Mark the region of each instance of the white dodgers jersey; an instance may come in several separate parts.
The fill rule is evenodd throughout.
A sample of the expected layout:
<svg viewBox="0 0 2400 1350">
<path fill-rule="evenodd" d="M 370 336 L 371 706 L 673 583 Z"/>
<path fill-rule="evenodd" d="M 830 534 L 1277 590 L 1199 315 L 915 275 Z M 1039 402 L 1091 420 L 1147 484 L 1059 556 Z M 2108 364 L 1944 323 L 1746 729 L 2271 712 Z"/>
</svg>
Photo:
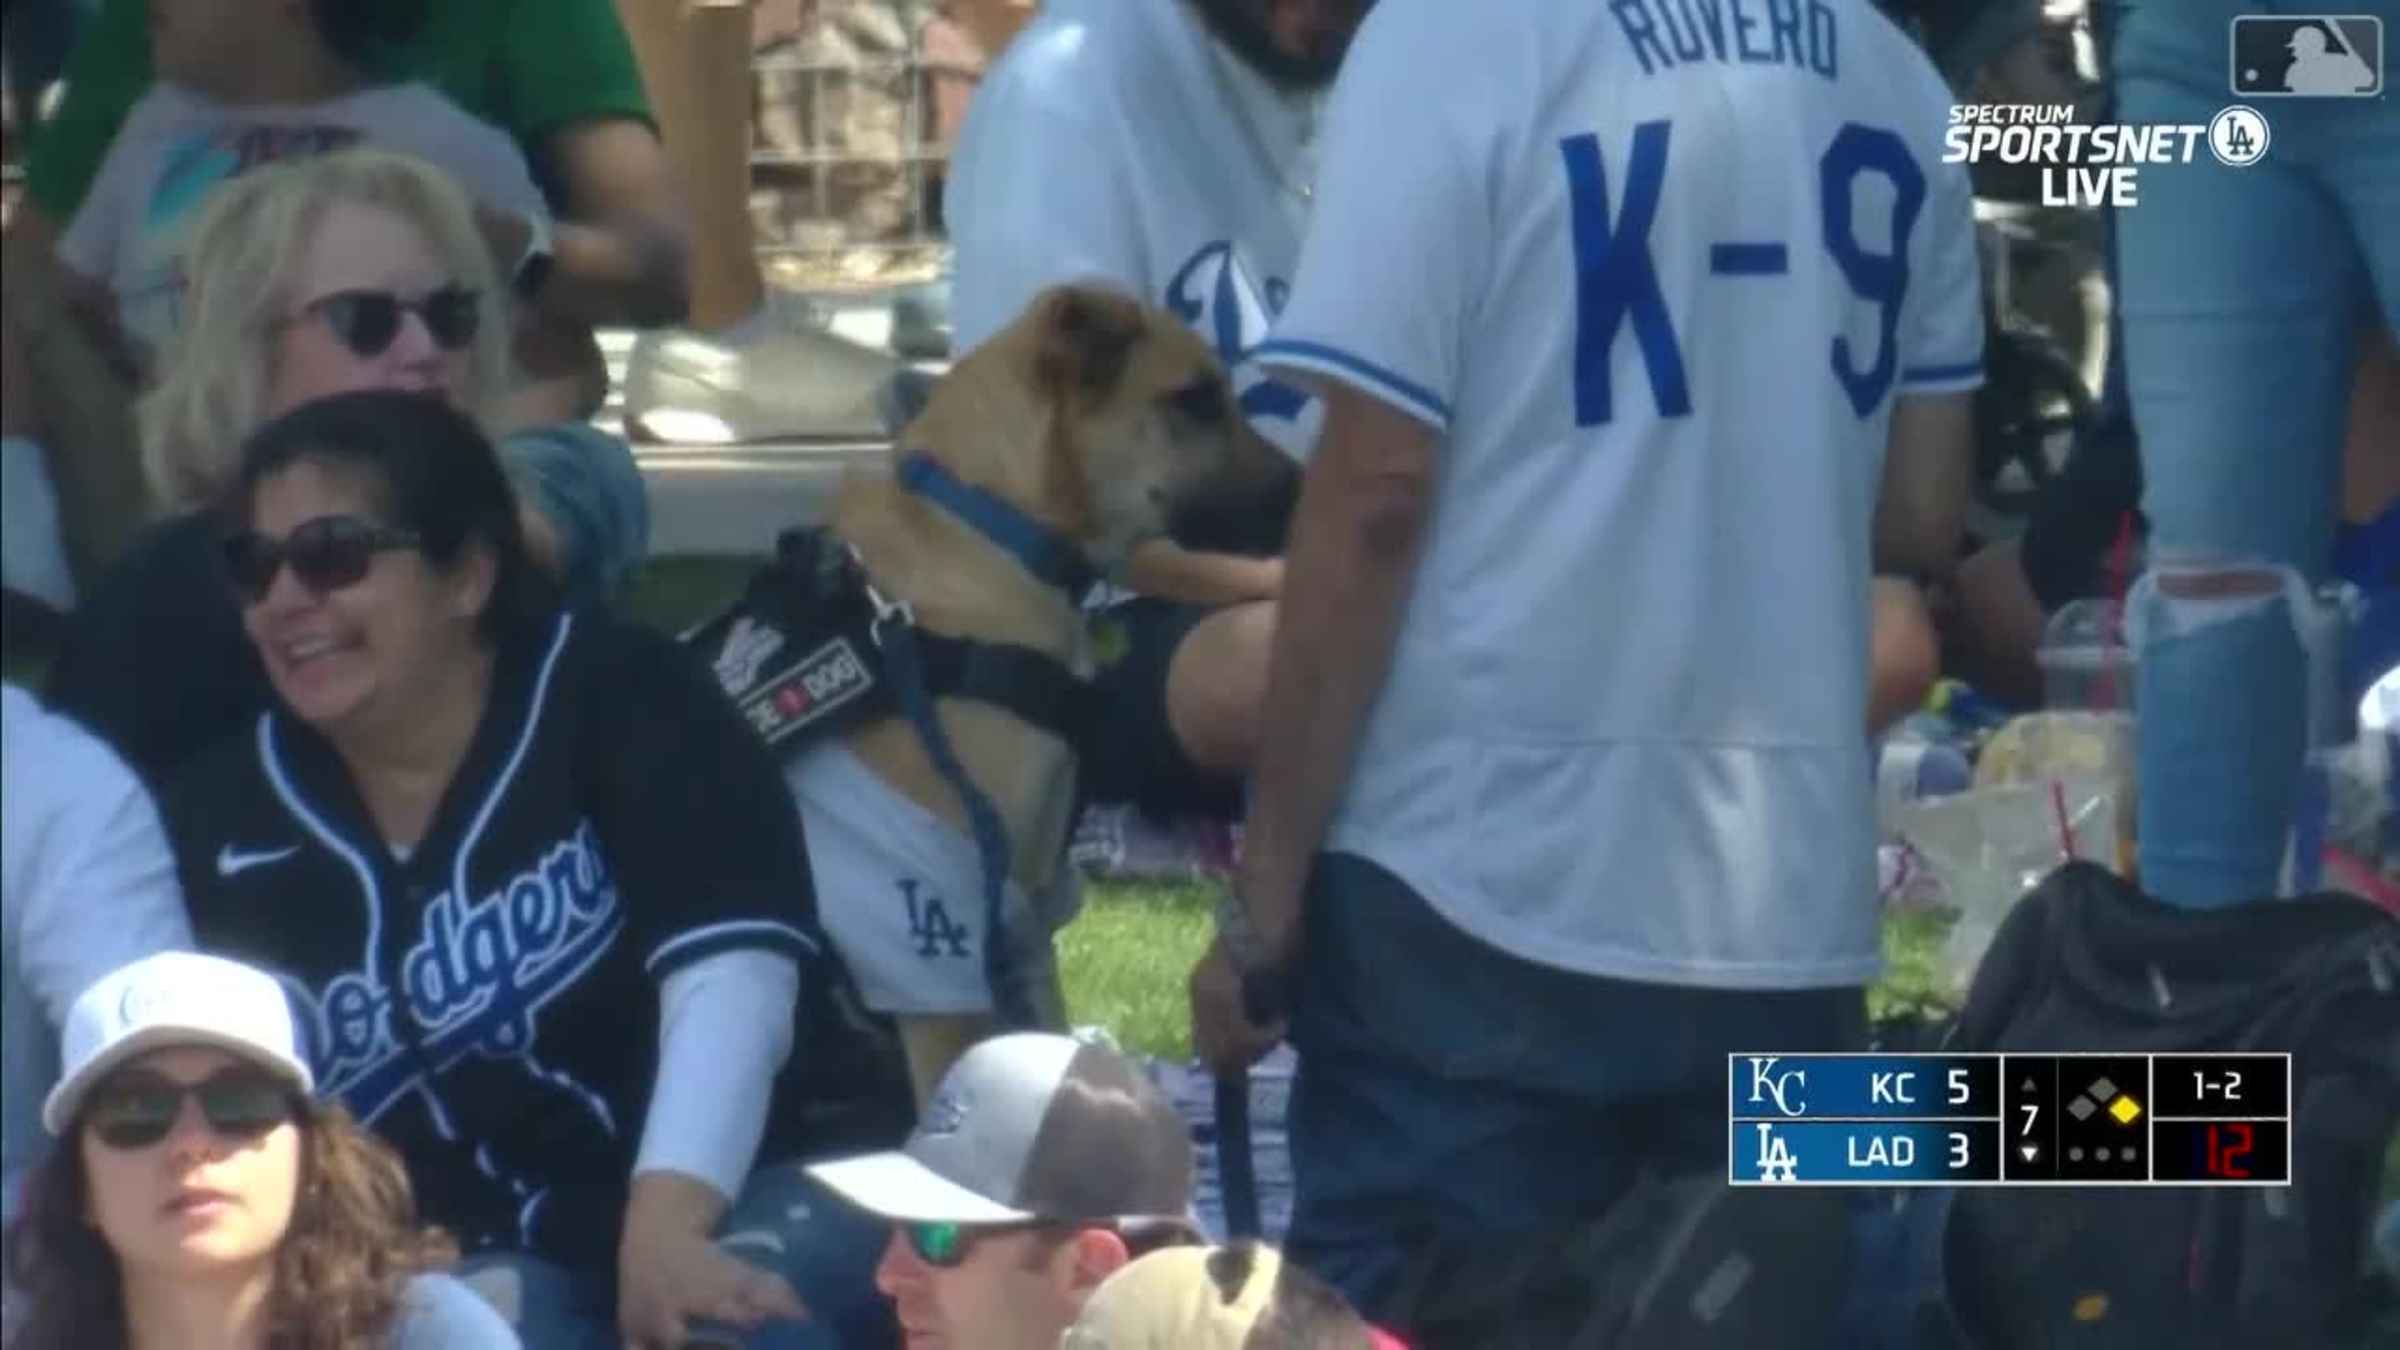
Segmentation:
<svg viewBox="0 0 2400 1350">
<path fill-rule="evenodd" d="M 1258 357 L 1273 367 L 1347 381 L 1440 431 L 1437 498 L 1394 659 L 1328 845 L 1388 867 L 1467 933 L 1532 962 L 1631 980 L 1766 990 L 1865 983 L 1878 964 L 1866 704 L 1871 526 L 1894 400 L 1979 384 L 1982 328 L 1968 178 L 1940 157 L 1949 95 L 1925 57 L 1865 0 L 1384 1 L 1361 31 L 1331 106 L 1317 211 L 1288 310 Z"/>
<path fill-rule="evenodd" d="M 1216 40 L 1182 0 L 1050 0 L 979 86 L 963 128 L 944 201 L 957 261 L 953 316 L 957 351 L 967 351 L 1014 321 L 1039 290 L 1068 281 L 1105 281 L 1172 312 L 1212 345 L 1232 370 L 1243 410 L 1262 435 L 1295 455 L 1306 453 L 1322 410 L 1307 394 L 1245 363 L 1286 298 L 1308 221 L 1315 174 L 1316 131 L 1322 96 L 1278 91 Z"/>
</svg>

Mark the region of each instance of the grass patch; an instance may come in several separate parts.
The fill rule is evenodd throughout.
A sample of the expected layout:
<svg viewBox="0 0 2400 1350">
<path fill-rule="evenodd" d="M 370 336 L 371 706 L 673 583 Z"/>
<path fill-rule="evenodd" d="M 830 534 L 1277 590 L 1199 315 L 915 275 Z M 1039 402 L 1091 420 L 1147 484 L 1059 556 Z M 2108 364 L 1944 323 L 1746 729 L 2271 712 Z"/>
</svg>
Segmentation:
<svg viewBox="0 0 2400 1350">
<path fill-rule="evenodd" d="M 1084 910 L 1057 938 L 1058 959 L 1071 1022 L 1105 1028 L 1127 1049 L 1179 1062 L 1191 1058 L 1186 980 L 1210 940 L 1216 890 L 1207 883 L 1156 884 L 1093 882 L 1086 885 Z M 1870 1016 L 1876 1019 L 1907 1015 L 1940 1016 L 1950 1010 L 1937 962 L 1949 923 L 1940 915 L 1910 914 L 1888 918 L 1883 930 L 1888 971 L 1869 991 Z"/>
<path fill-rule="evenodd" d="M 1086 886 L 1084 911 L 1057 936 L 1056 949 L 1071 1023 L 1105 1027 L 1126 1050 L 1180 1062 L 1191 1057 L 1187 989 L 1188 975 L 1210 941 L 1216 890 L 1205 883 L 1169 884 L 1093 883 Z"/>
<path fill-rule="evenodd" d="M 750 575 L 761 565 L 761 559 L 680 555 L 655 558 L 645 563 L 624 606 L 627 613 L 638 621 L 672 634 L 711 616 L 738 596 Z"/>
</svg>

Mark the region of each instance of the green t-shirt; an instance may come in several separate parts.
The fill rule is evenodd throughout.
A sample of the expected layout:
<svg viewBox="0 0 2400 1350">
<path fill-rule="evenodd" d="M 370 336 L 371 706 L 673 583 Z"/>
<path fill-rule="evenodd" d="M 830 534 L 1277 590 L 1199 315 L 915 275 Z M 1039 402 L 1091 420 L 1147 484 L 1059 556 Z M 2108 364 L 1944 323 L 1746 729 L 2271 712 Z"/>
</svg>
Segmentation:
<svg viewBox="0 0 2400 1350">
<path fill-rule="evenodd" d="M 502 128 L 517 141 L 556 206 L 559 194 L 541 150 L 550 133 L 586 119 L 631 118 L 652 121 L 639 69 L 612 0 L 426 0 L 428 17 L 420 33 L 379 74 L 425 81 L 474 115 Z M 80 205 L 121 123 L 152 82 L 146 0 L 105 0 L 67 67 L 65 98 L 30 148 L 27 183 L 34 199 L 62 228 Z"/>
</svg>

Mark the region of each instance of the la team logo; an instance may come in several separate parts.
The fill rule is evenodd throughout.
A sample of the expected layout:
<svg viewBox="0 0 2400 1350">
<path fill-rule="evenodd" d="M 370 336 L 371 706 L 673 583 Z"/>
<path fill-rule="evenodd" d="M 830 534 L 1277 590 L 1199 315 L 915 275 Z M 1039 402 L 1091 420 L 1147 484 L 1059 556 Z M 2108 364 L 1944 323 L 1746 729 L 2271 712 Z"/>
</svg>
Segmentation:
<svg viewBox="0 0 2400 1350">
<path fill-rule="evenodd" d="M 2040 167 L 2042 206 L 2131 207 L 2139 204 L 2138 173 L 2143 166 L 2191 164 L 2204 148 L 2228 167 L 2248 167 L 2263 157 L 2269 134 L 2265 117 L 2247 106 L 2228 107 L 2205 125 L 2084 123 L 2072 105 L 1954 104 L 1945 137 L 1944 163 L 1997 163 Z"/>
</svg>

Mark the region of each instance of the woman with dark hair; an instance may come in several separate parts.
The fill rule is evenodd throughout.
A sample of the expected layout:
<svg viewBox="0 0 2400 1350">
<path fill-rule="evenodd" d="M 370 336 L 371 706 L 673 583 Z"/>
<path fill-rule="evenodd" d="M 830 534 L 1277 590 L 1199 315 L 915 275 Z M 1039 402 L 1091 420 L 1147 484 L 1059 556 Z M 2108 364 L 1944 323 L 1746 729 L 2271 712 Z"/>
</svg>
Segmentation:
<svg viewBox="0 0 2400 1350">
<path fill-rule="evenodd" d="M 752 1175 L 755 1163 L 892 1140 L 906 1127 L 909 1094 L 892 1043 L 866 1033 L 817 924 L 807 860 L 778 770 L 712 679 L 669 640 L 605 616 L 566 612 L 525 553 L 518 513 L 491 446 L 468 418 L 434 399 L 365 391 L 298 407 L 248 442 L 226 521 L 225 565 L 277 704 L 240 737 L 193 762 L 161 799 L 200 943 L 281 973 L 308 1009 L 319 1081 L 402 1151 L 430 1215 L 459 1234 L 476 1266 L 500 1267 L 519 1333 L 535 1348 L 628 1344 L 680 1348 L 696 1322 L 773 1329 L 778 1344 L 868 1347 L 893 1338 L 870 1278 L 882 1230 L 815 1195 L 792 1168 Z M 774 1262 L 772 1273 L 718 1247 L 711 1237 L 731 1208 L 744 1255 Z"/>
<path fill-rule="evenodd" d="M 30 1176 L 9 1249 L 9 1280 L 25 1297 L 24 1315 L 7 1342 L 13 1350 L 513 1350 L 519 1341 L 492 1310 L 455 1281 L 432 1273 L 456 1258 L 448 1237 L 417 1222 L 408 1176 L 391 1150 L 359 1129 L 343 1108 L 315 1100 L 284 991 L 268 976 L 230 960 L 168 952 L 119 967 L 78 998 L 65 1022 L 65 1076 L 43 1104 L 44 1121 L 63 1143 Z"/>
</svg>

